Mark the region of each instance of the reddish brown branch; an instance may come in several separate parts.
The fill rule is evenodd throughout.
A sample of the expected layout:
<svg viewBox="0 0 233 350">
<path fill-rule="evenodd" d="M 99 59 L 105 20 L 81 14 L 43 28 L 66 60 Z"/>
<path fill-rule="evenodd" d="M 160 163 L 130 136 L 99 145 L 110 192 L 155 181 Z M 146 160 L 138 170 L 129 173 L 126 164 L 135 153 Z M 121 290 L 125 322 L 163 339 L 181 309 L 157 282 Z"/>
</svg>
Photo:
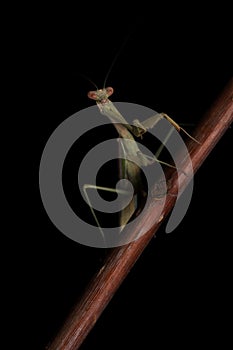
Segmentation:
<svg viewBox="0 0 233 350">
<path fill-rule="evenodd" d="M 77 350 L 85 338 L 94 325 L 108 303 L 144 249 L 158 229 L 162 221 L 170 212 L 175 202 L 175 197 L 169 196 L 163 211 L 163 215 L 159 214 L 158 207 L 152 205 L 142 218 L 140 225 L 142 228 L 146 225 L 151 228 L 141 238 L 127 245 L 112 250 L 102 268 L 90 283 L 85 293 L 80 301 L 75 307 L 62 328 L 48 348 L 50 350 Z M 230 125 L 233 119 L 233 81 L 232 79 L 222 93 L 203 119 L 196 131 L 194 137 L 200 141 L 201 146 L 192 141 L 188 145 L 195 173 Z M 183 176 L 181 185 L 183 189 L 188 185 L 187 176 Z M 132 235 L 137 235 L 141 227 L 138 226 L 133 229 Z M 184 163 L 183 170 L 187 170 Z M 175 180 L 172 186 L 176 187 Z"/>
</svg>

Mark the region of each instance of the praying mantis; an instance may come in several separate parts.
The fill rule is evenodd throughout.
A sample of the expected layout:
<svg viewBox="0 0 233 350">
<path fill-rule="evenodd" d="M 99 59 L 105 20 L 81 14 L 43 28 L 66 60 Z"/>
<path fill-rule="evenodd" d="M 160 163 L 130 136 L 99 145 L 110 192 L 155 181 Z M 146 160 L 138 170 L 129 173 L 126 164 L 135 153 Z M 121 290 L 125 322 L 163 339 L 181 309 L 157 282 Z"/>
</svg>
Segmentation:
<svg viewBox="0 0 233 350">
<path fill-rule="evenodd" d="M 141 152 L 135 140 L 135 137 L 140 137 L 150 129 L 154 127 L 164 118 L 179 132 L 182 131 L 195 142 L 199 143 L 197 140 L 165 113 L 158 113 L 142 122 L 137 119 L 134 120 L 132 125 L 128 124 L 126 120 L 123 116 L 109 99 L 114 91 L 112 87 L 108 87 L 88 92 L 88 97 L 96 102 L 97 105 L 101 114 L 107 117 L 114 126 L 119 135 L 119 140 L 121 152 L 120 169 L 120 178 L 124 178 L 129 180 L 133 186 L 135 194 L 131 201 L 120 213 L 119 224 L 121 232 L 129 220 L 140 211 L 140 202 L 143 202 L 147 194 L 144 189 L 142 184 L 141 171 L 140 166 L 149 166 L 154 163 L 157 162 L 169 167 L 176 168 L 172 165 L 157 159 L 160 152 L 157 152 L 157 156 L 152 157 L 144 154 Z M 86 199 L 96 223 L 100 230 L 103 240 L 105 240 L 105 236 L 98 219 L 92 206 L 87 192 L 92 189 L 99 190 L 124 193 L 124 190 L 120 190 L 87 184 L 83 188 Z M 130 160 L 123 158 L 127 155 L 130 155 Z M 137 164 L 132 160 L 137 159 Z"/>
</svg>

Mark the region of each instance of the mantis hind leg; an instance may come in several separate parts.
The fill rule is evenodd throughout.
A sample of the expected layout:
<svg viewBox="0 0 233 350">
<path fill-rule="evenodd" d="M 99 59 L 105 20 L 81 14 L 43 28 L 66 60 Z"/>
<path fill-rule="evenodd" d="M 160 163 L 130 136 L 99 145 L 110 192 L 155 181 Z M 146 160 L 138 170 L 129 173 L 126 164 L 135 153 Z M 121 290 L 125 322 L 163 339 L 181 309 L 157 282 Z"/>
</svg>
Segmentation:
<svg viewBox="0 0 233 350">
<path fill-rule="evenodd" d="M 89 207 L 93 217 L 100 232 L 104 244 L 107 245 L 106 238 L 103 230 L 101 226 L 97 216 L 94 209 L 93 208 L 90 198 L 88 194 L 88 190 L 98 190 L 115 193 L 126 195 L 128 194 L 128 191 L 124 190 L 106 187 L 93 185 L 91 184 L 86 184 L 83 186 L 83 190 L 86 201 Z M 120 221 L 120 232 L 122 231 L 124 227 L 123 228 Z"/>
</svg>

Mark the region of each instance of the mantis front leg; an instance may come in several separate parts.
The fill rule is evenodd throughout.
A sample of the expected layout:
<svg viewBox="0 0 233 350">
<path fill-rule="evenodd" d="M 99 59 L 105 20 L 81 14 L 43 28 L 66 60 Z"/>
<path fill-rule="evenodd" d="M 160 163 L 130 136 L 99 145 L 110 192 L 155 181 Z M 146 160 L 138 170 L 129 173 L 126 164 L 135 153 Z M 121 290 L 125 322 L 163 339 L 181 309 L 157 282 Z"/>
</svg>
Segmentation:
<svg viewBox="0 0 233 350">
<path fill-rule="evenodd" d="M 197 143 L 200 144 L 200 142 L 193 137 L 183 128 L 170 117 L 165 113 L 159 113 L 147 119 L 143 122 L 141 122 L 137 119 L 136 118 L 133 122 L 133 127 L 132 132 L 135 136 L 140 137 L 149 129 L 153 128 L 160 121 L 164 118 L 179 132 L 182 131 L 191 139 Z"/>
</svg>

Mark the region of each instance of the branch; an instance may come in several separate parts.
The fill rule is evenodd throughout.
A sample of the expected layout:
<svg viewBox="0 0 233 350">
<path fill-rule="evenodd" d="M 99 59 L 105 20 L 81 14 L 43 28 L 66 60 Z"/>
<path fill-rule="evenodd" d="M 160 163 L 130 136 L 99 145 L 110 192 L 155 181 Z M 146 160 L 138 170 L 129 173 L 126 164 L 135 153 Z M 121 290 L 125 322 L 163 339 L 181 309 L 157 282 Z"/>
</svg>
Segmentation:
<svg viewBox="0 0 233 350">
<path fill-rule="evenodd" d="M 90 331 L 124 279 L 145 248 L 157 231 L 161 223 L 173 208 L 176 199 L 171 196 L 167 196 L 168 198 L 164 207 L 163 214 L 160 221 L 158 217 L 158 207 L 150 205 L 146 213 L 142 218 L 140 226 L 145 227 L 145 223 L 150 229 L 141 238 L 127 245 L 117 248 L 112 249 L 103 266 L 98 273 L 94 276 L 82 298 L 76 305 L 52 343 L 48 346 L 47 350 L 74 350 L 78 349 L 87 335 Z M 233 120 L 233 78 L 207 113 L 198 127 L 194 136 L 202 144 L 199 145 L 191 140 L 187 145 L 193 165 L 194 173 L 198 170 L 216 144 L 220 139 L 228 128 Z M 177 188 L 177 180 L 173 174 L 171 174 L 172 184 L 171 192 Z M 181 188 L 184 190 L 188 183 L 187 176 L 183 176 L 181 180 Z M 137 235 L 140 229 L 138 226 L 133 228 L 131 235 Z M 181 170 L 185 171 L 185 163 Z"/>
</svg>

